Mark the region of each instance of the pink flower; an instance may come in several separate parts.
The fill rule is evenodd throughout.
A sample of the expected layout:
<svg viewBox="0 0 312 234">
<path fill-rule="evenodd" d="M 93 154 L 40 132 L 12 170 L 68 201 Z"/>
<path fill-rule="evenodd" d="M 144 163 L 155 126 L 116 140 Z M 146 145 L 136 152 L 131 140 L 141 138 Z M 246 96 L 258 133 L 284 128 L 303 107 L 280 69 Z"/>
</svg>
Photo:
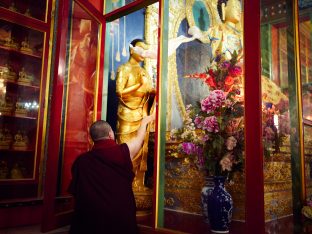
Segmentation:
<svg viewBox="0 0 312 234">
<path fill-rule="evenodd" d="M 202 128 L 203 124 L 203 117 L 201 116 L 196 116 L 194 120 L 194 122 L 197 128 Z"/>
<path fill-rule="evenodd" d="M 242 74 L 242 70 L 241 67 L 237 66 L 234 66 L 230 68 L 229 71 L 229 75 L 233 77 L 240 76 Z"/>
<path fill-rule="evenodd" d="M 216 109 L 221 107 L 224 102 L 226 98 L 226 97 L 225 93 L 221 90 L 212 90 L 214 91 L 210 92 L 209 96 L 202 100 L 201 103 L 201 110 L 208 113 L 215 111 Z"/>
<path fill-rule="evenodd" d="M 209 132 L 219 132 L 219 126 L 217 120 L 218 119 L 214 116 L 208 116 L 210 117 L 206 117 L 203 123 L 203 129 L 208 131 Z"/>
<path fill-rule="evenodd" d="M 182 144 L 182 148 L 183 152 L 187 154 L 188 155 L 194 154 L 196 151 L 196 145 L 194 143 L 188 142 L 183 142 Z"/>
<path fill-rule="evenodd" d="M 264 138 L 267 140 L 274 140 L 275 138 L 275 134 L 271 127 L 265 127 L 264 130 Z"/>
</svg>

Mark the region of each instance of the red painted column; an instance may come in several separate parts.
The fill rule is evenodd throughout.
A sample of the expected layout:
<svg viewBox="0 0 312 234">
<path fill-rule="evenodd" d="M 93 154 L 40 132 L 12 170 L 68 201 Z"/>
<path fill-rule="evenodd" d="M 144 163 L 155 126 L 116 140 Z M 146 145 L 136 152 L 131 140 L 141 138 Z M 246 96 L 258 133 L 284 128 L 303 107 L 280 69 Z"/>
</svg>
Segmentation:
<svg viewBox="0 0 312 234">
<path fill-rule="evenodd" d="M 264 190 L 263 167 L 262 131 L 262 117 L 261 113 L 262 109 L 261 100 L 261 87 L 260 36 L 260 1 L 256 1 L 244 0 L 244 31 L 245 75 L 245 126 L 246 162 L 245 161 L 246 174 L 246 233 L 261 234 L 265 232 L 264 207 Z"/>
</svg>

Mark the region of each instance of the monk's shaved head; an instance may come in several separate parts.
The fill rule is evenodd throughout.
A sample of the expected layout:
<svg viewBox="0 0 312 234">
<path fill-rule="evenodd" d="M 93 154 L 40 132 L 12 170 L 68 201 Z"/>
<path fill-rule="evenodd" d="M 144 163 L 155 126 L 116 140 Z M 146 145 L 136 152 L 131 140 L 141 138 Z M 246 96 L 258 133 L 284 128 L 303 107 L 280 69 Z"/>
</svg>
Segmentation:
<svg viewBox="0 0 312 234">
<path fill-rule="evenodd" d="M 110 131 L 112 131 L 111 127 L 106 121 L 102 120 L 99 120 L 95 122 L 90 126 L 90 134 L 93 141 L 97 141 L 103 139 L 108 139 Z"/>
</svg>

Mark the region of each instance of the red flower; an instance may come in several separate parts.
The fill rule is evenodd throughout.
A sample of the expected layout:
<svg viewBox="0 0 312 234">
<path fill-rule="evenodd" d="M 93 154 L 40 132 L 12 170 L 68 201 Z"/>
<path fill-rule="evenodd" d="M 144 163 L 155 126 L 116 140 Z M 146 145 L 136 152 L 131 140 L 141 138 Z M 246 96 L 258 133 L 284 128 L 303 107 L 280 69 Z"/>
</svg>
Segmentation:
<svg viewBox="0 0 312 234">
<path fill-rule="evenodd" d="M 204 79 L 208 78 L 209 76 L 205 73 L 200 73 L 199 76 L 199 78 Z"/>
<path fill-rule="evenodd" d="M 194 78 L 205 79 L 209 77 L 208 74 L 204 73 L 193 73 L 195 74 L 190 74 L 185 76 L 185 78 Z"/>
<path fill-rule="evenodd" d="M 211 87 L 214 88 L 216 87 L 216 83 L 213 77 L 208 77 L 205 81 L 206 84 Z"/>
<path fill-rule="evenodd" d="M 225 80 L 225 85 L 228 86 L 232 86 L 234 84 L 234 80 L 232 76 L 227 76 Z"/>
<path fill-rule="evenodd" d="M 211 77 L 215 77 L 215 75 L 212 69 L 209 69 L 208 73 Z"/>
</svg>

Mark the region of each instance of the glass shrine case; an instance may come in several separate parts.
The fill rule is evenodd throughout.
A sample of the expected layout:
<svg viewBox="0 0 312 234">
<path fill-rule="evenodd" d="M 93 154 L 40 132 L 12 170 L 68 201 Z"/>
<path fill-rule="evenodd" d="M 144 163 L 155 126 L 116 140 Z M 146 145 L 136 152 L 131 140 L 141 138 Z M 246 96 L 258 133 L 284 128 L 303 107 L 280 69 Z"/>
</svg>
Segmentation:
<svg viewBox="0 0 312 234">
<path fill-rule="evenodd" d="M 41 136 L 42 132 L 40 126 L 43 110 L 43 103 L 42 98 L 44 94 L 43 80 L 43 49 L 45 37 L 45 33 L 34 29 L 0 19 L 0 54 L 1 58 L 0 63 L 0 192 L 0 200 L 12 199 L 17 198 L 33 197 L 37 196 L 38 190 L 38 178 L 40 159 Z M 14 186 L 17 184 L 27 184 L 30 186 Z"/>
</svg>

